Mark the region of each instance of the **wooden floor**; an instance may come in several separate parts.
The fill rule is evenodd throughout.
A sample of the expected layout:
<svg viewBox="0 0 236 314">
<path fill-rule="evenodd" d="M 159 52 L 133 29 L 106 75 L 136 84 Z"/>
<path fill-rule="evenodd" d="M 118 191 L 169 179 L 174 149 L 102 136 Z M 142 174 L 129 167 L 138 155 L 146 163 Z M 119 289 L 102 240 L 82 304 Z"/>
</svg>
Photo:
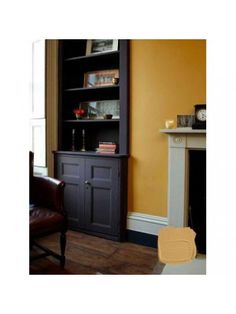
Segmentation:
<svg viewBox="0 0 236 314">
<path fill-rule="evenodd" d="M 31 262 L 29 274 L 103 274 L 160 274 L 164 266 L 164 265 L 158 262 L 157 249 L 126 242 L 120 243 L 72 231 L 68 231 L 67 236 L 66 259 L 66 263 L 64 269 L 59 266 L 59 262 L 52 257 L 42 258 Z M 54 235 L 40 240 L 40 243 L 57 252 L 59 252 L 59 235 Z"/>
</svg>

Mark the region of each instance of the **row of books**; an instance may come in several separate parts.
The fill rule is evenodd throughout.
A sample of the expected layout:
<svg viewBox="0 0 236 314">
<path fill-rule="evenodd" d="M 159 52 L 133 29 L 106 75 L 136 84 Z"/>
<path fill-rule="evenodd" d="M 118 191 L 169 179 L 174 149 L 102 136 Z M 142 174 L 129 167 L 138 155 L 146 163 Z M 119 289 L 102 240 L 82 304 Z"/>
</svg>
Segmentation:
<svg viewBox="0 0 236 314">
<path fill-rule="evenodd" d="M 96 152 L 98 153 L 105 154 L 115 154 L 117 151 L 117 144 L 113 142 L 99 142 L 99 146 L 96 148 Z"/>
</svg>

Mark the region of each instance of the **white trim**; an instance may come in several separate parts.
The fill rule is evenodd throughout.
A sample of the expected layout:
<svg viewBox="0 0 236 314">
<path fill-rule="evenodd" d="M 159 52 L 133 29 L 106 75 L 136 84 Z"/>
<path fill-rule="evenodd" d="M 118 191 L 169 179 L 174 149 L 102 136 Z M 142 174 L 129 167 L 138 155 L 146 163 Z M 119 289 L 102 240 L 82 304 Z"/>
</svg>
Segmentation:
<svg viewBox="0 0 236 314">
<path fill-rule="evenodd" d="M 30 128 L 31 141 L 31 145 L 30 150 L 34 152 L 34 165 L 38 167 L 46 167 L 46 147 L 45 143 L 46 139 L 46 119 L 31 119 L 30 124 L 31 130 Z"/>
<path fill-rule="evenodd" d="M 48 174 L 48 168 L 46 167 L 40 167 L 34 166 L 34 175 L 39 176 L 47 176 Z"/>
<path fill-rule="evenodd" d="M 31 119 L 45 118 L 45 74 L 46 70 L 45 63 L 45 40 L 39 40 L 34 42 L 33 41 L 32 54 L 32 102 L 31 115 Z"/>
<path fill-rule="evenodd" d="M 163 217 L 145 214 L 137 212 L 129 212 L 127 216 L 127 229 L 130 230 L 141 232 L 149 234 L 158 235 L 161 228 L 168 225 L 168 221 L 167 217 Z"/>
<path fill-rule="evenodd" d="M 188 151 L 191 149 L 202 150 L 206 150 L 206 130 L 199 130 L 198 134 L 192 134 L 197 132 L 194 130 L 187 130 L 184 135 L 178 128 L 172 131 L 172 135 L 170 131 L 161 130 L 162 133 L 168 134 L 168 212 L 168 221 L 170 226 L 183 227 L 188 225 L 188 198 L 189 165 Z"/>
<path fill-rule="evenodd" d="M 206 134 L 206 129 L 192 129 L 192 127 L 178 127 L 180 128 L 170 129 L 161 129 L 160 131 L 161 133 L 170 134 L 185 134 L 183 133 L 192 134 L 197 134 L 201 133 L 202 134 Z"/>
</svg>

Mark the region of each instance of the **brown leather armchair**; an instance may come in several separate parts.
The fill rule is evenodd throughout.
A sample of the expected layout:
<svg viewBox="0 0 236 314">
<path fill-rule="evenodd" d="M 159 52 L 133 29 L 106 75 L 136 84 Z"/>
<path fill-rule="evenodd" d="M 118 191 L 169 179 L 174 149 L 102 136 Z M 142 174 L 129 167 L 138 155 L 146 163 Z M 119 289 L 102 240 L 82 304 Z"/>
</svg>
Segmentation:
<svg viewBox="0 0 236 314">
<path fill-rule="evenodd" d="M 65 261 L 66 232 L 67 230 L 67 216 L 63 204 L 64 189 L 65 183 L 61 181 L 48 177 L 33 176 L 33 153 L 30 151 L 30 223 L 30 249 L 32 249 L 34 245 L 44 251 L 44 253 L 33 257 L 31 255 L 31 261 L 37 258 L 51 255 L 58 259 L 59 259 L 61 266 L 64 267 Z M 61 253 L 60 255 L 37 243 L 37 239 L 58 232 L 60 233 L 60 247 Z"/>
</svg>

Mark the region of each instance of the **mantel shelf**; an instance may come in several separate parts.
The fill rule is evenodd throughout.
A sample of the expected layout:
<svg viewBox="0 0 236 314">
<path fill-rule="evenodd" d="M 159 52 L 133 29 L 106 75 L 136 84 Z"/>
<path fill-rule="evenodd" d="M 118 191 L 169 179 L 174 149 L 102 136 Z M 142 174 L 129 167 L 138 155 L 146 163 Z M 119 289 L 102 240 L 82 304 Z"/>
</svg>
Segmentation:
<svg viewBox="0 0 236 314">
<path fill-rule="evenodd" d="M 190 127 L 183 127 L 185 128 L 181 128 L 165 129 L 161 129 L 160 132 L 166 134 L 206 134 L 206 130 L 204 129 L 193 129 Z"/>
</svg>

